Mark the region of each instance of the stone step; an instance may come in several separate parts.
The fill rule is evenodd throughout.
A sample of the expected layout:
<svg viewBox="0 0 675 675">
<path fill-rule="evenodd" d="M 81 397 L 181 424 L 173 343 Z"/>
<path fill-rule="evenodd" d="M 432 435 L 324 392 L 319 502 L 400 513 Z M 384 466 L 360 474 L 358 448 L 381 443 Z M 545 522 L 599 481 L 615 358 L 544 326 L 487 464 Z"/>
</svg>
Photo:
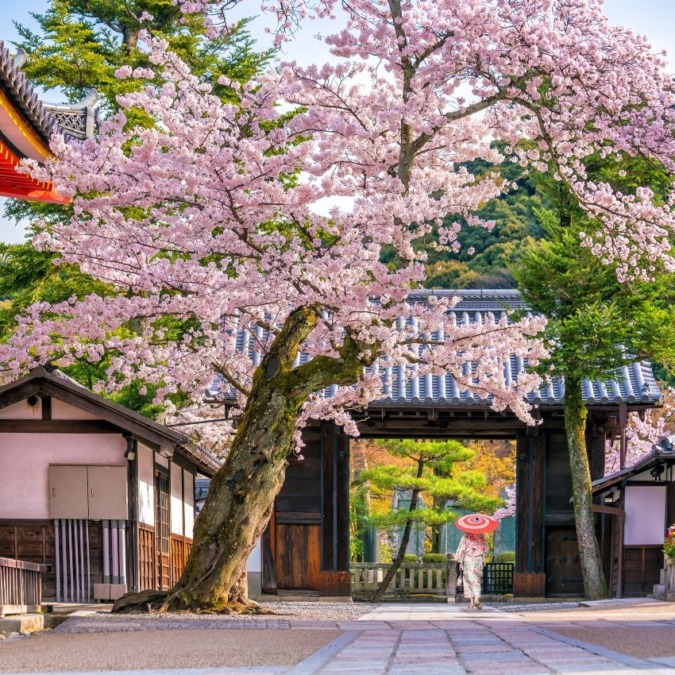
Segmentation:
<svg viewBox="0 0 675 675">
<path fill-rule="evenodd" d="M 45 626 L 43 614 L 22 614 L 0 618 L 0 634 L 23 633 L 30 633 L 43 630 Z"/>
</svg>

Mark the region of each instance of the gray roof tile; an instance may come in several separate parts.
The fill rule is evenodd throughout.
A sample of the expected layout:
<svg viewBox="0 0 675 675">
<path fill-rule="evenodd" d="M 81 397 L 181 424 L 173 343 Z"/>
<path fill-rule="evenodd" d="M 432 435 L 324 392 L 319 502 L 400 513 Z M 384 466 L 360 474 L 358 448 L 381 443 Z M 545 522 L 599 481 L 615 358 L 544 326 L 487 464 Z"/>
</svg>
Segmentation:
<svg viewBox="0 0 675 675">
<path fill-rule="evenodd" d="M 414 377 L 415 365 L 408 370 L 412 377 L 407 377 L 403 366 L 390 366 L 385 357 L 369 368 L 382 376 L 382 396 L 371 404 L 387 406 L 421 406 L 431 404 L 435 406 L 459 407 L 490 404 L 491 397 L 482 398 L 476 393 L 461 391 L 451 374 Z M 662 395 L 657 385 L 649 361 L 639 361 L 616 370 L 605 380 L 584 381 L 583 386 L 584 399 L 588 406 L 614 406 L 620 403 L 654 405 L 661 403 Z M 434 290 L 414 292 L 410 297 L 411 301 L 424 302 L 431 295 L 460 297 L 459 301 L 451 311 L 458 323 L 483 321 L 486 314 L 501 316 L 512 310 L 522 310 L 529 314 L 526 304 L 518 292 L 512 289 L 475 289 L 469 290 Z M 562 406 L 564 393 L 564 381 L 560 378 L 554 378 L 526 396 L 530 404 L 540 406 Z M 240 331 L 237 336 L 237 347 L 248 352 L 250 357 L 256 364 L 260 362 L 261 357 L 247 331 Z M 506 382 L 514 381 L 527 365 L 522 358 L 512 355 L 505 373 Z M 333 397 L 337 391 L 336 385 L 323 389 L 322 396 Z M 305 363 L 309 357 L 303 354 L 298 357 L 298 363 Z M 258 328 L 259 337 L 264 339 L 267 333 Z M 209 392 L 214 396 L 217 388 L 216 384 Z"/>
</svg>

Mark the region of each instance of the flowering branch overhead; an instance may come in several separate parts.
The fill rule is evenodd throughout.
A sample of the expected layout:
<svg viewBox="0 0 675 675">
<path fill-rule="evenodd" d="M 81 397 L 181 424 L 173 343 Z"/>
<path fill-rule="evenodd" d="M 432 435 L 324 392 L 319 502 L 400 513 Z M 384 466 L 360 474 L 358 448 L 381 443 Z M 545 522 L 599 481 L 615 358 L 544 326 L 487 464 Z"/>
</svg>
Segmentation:
<svg viewBox="0 0 675 675">
<path fill-rule="evenodd" d="M 490 174 L 477 178 L 465 168 L 470 160 L 502 161 L 489 139 L 506 140 L 506 154 L 516 161 L 552 168 L 605 227 L 585 238 L 601 258 L 617 262 L 622 277 L 647 276 L 658 264 L 673 268 L 669 240 L 673 229 L 672 195 L 655 195 L 645 188 L 625 195 L 588 180 L 581 160 L 591 155 L 646 154 L 669 173 L 673 167 L 673 84 L 641 38 L 608 25 L 598 0 L 389 0 L 320 0 L 311 8 L 299 0 L 267 3 L 287 29 L 310 9 L 323 16 L 341 7 L 348 17 L 347 29 L 325 40 L 342 64 L 305 68 L 290 62 L 244 86 L 221 79 L 239 92 L 238 104 L 223 103 L 161 41 L 145 36 L 157 85 L 118 98 L 122 110 L 102 124 L 98 137 L 76 145 L 53 139 L 56 160 L 30 171 L 75 199 L 73 220 L 44 232 L 36 241 L 118 290 L 117 296 L 74 299 L 56 306 L 34 305 L 0 355 L 10 375 L 35 362 L 98 359 L 109 353 L 108 387 L 120 387 L 139 377 L 157 386 L 158 401 L 177 391 L 196 401 L 219 373 L 244 407 L 264 357 L 296 336 L 288 369 L 306 373 L 312 385 L 288 390 L 304 397 L 302 418 L 332 418 L 348 425 L 345 409 L 381 396 L 382 378 L 367 369 L 378 360 L 407 366 L 411 376 L 450 372 L 459 384 L 528 419 L 524 396 L 538 381 L 527 373 L 513 383 L 504 377 L 512 354 L 534 363 L 544 353 L 539 343 L 525 339 L 543 327 L 539 318 L 455 326 L 449 297 L 408 302 L 409 293 L 424 283 L 424 254 L 415 243 L 437 232 L 442 245 L 457 247 L 458 224 L 443 225 L 447 213 L 484 226 L 473 214 L 485 201 L 512 187 Z M 185 12 L 226 11 L 233 2 L 179 2 Z M 156 122 L 151 128 L 129 127 L 129 112 L 139 107 Z M 351 206 L 318 216 L 318 203 L 345 197 Z M 399 262 L 396 270 L 382 263 L 383 247 L 390 247 Z M 331 400 L 317 394 L 328 385 L 339 386 Z M 121 68 L 118 77 L 153 75 Z M 301 352 L 317 363 L 300 370 Z M 178 333 L 165 323 L 168 316 L 182 327 Z"/>
</svg>

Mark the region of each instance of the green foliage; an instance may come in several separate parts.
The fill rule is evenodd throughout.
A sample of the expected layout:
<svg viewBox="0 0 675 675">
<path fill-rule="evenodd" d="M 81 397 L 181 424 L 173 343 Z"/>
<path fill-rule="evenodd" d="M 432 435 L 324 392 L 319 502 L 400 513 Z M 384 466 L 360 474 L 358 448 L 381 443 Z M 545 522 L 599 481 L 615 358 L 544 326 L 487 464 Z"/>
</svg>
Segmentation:
<svg viewBox="0 0 675 675">
<path fill-rule="evenodd" d="M 205 40 L 206 28 L 201 14 L 183 17 L 178 6 L 171 0 L 51 0 L 45 12 L 32 14 L 38 25 L 37 31 L 15 23 L 20 39 L 14 44 L 28 52 L 29 60 L 23 69 L 31 82 L 46 89 L 58 89 L 60 96 L 71 102 L 79 100 L 92 88 L 98 91 L 103 116 L 117 109 L 116 97 L 146 85 L 148 81 L 141 79 L 120 79 L 114 73 L 120 66 L 149 67 L 147 52 L 137 46 L 140 29 L 145 29 L 155 36 L 166 40 L 170 49 L 190 65 L 193 73 L 212 85 L 214 93 L 224 100 L 237 101 L 237 94 L 233 88 L 219 84 L 217 80 L 223 74 L 240 83 L 250 80 L 272 56 L 272 51 L 256 52 L 245 21 L 240 22 L 227 37 L 215 41 Z M 47 251 L 36 251 L 30 242 L 19 245 L 0 245 L 0 298 L 8 300 L 0 306 L 0 340 L 6 339 L 16 324 L 16 317 L 27 306 L 37 301 L 60 302 L 72 297 L 80 298 L 92 293 L 104 296 L 115 294 L 114 289 L 83 274 L 74 265 L 58 264 L 58 257 Z M 40 221 L 40 230 L 56 222 L 67 222 L 72 214 L 72 207 L 10 200 L 5 207 L 5 217 L 19 221 L 29 221 L 31 235 L 38 229 L 33 223 Z M 160 410 L 151 403 L 155 389 L 137 382 L 114 398 L 117 402 L 155 417 Z M 105 376 L 105 368 L 113 354 L 108 354 L 99 363 L 89 363 L 85 359 L 63 370 L 90 388 Z M 129 115 L 130 123 L 151 124 L 142 111 Z M 187 326 L 174 321 L 167 331 L 176 336 Z M 153 16 L 151 20 L 141 21 L 144 11 Z M 128 326 L 130 333 L 139 327 Z"/>
<path fill-rule="evenodd" d="M 79 99 L 90 88 L 96 88 L 108 109 L 114 109 L 116 96 L 142 86 L 143 81 L 118 79 L 113 72 L 121 66 L 148 67 L 147 54 L 136 47 L 140 30 L 146 29 L 155 36 L 167 40 L 170 49 L 178 54 L 200 78 L 212 84 L 217 95 L 234 100 L 234 91 L 217 83 L 218 77 L 225 72 L 231 80 L 246 82 L 271 58 L 271 52 L 254 52 L 252 39 L 246 31 L 247 20 L 240 22 L 231 35 L 214 42 L 204 40 L 206 31 L 202 16 L 196 14 L 185 18 L 178 6 L 170 0 L 53 0 L 45 12 L 32 14 L 39 27 L 38 33 L 15 23 L 21 39 L 15 43 L 32 57 L 24 68 L 29 78 L 47 89 L 58 88 L 72 101 Z M 144 11 L 153 16 L 152 20 L 140 21 Z"/>
<path fill-rule="evenodd" d="M 441 563 L 445 563 L 447 560 L 447 555 L 440 553 L 425 553 L 422 557 L 422 563 L 432 563 L 436 564 Z"/>
<path fill-rule="evenodd" d="M 405 554 L 403 557 L 403 563 L 406 564 L 415 564 L 419 562 L 419 560 L 417 556 L 413 554 Z"/>
<path fill-rule="evenodd" d="M 475 215 L 486 221 L 494 221 L 495 225 L 491 232 L 480 226 L 467 226 L 463 218 L 448 213 L 443 224 L 447 226 L 456 221 L 463 225 L 457 237 L 462 249 L 456 254 L 445 247 L 430 245 L 438 242 L 435 236 L 428 242 L 420 242 L 416 248 L 424 249 L 427 255 L 425 286 L 429 288 L 513 288 L 516 284 L 511 271 L 529 245 L 544 236 L 537 212 L 549 206 L 549 200 L 529 174 L 519 165 L 507 160 L 498 165 L 492 165 L 482 160 L 474 160 L 463 165 L 478 181 L 489 175 L 496 175 L 512 188 L 498 197 L 487 201 Z M 396 264 L 390 253 L 384 260 Z M 494 143 L 498 149 L 503 143 Z"/>
<path fill-rule="evenodd" d="M 610 370 L 640 358 L 651 357 L 667 364 L 675 363 L 675 320 L 672 275 L 661 275 L 651 282 L 618 283 L 614 267 L 605 264 L 580 242 L 580 233 L 591 231 L 599 225 L 586 217 L 562 186 L 557 185 L 558 198 L 555 211 L 541 211 L 540 215 L 547 238 L 531 246 L 513 272 L 522 293 L 530 308 L 545 315 L 549 321 L 544 336 L 552 355 L 541 366 L 541 371 L 576 379 L 605 377 Z"/>
<path fill-rule="evenodd" d="M 413 508 L 411 500 L 403 500 L 399 508 L 372 515 L 367 519 L 367 523 L 382 530 L 403 529 L 408 523 L 414 528 L 437 528 L 456 519 L 456 513 L 445 506 L 450 499 L 457 508 L 492 512 L 503 504 L 502 500 L 486 496 L 483 491 L 487 483 L 485 476 L 476 471 L 457 471 L 455 466 L 474 457 L 475 452 L 456 441 L 387 440 L 378 443 L 394 457 L 410 460 L 409 465 L 389 464 L 374 467 L 359 474 L 356 485 L 368 485 L 372 495 L 390 495 L 395 491 L 412 493 L 415 499 L 420 497 L 434 503 L 430 506 Z"/>
<path fill-rule="evenodd" d="M 380 547 L 380 559 L 382 563 L 393 563 L 393 551 L 392 546 L 388 543 L 382 543 Z"/>
<path fill-rule="evenodd" d="M 495 556 L 493 562 L 498 563 L 515 563 L 515 551 L 505 551 Z"/>
</svg>

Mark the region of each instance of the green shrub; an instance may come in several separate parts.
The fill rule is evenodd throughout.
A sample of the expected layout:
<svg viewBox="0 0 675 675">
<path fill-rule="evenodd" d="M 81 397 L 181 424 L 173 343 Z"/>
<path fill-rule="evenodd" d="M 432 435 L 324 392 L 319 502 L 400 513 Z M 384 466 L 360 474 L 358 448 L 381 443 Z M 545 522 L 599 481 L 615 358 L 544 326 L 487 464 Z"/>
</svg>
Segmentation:
<svg viewBox="0 0 675 675">
<path fill-rule="evenodd" d="M 496 563 L 515 563 L 515 551 L 505 551 L 495 556 L 494 561 Z"/>
<path fill-rule="evenodd" d="M 405 554 L 403 558 L 403 564 L 415 564 L 419 562 L 419 560 L 417 556 L 413 554 Z"/>
<path fill-rule="evenodd" d="M 422 560 L 423 563 L 445 563 L 447 559 L 447 555 L 440 553 L 427 553 L 423 555 Z"/>
</svg>

